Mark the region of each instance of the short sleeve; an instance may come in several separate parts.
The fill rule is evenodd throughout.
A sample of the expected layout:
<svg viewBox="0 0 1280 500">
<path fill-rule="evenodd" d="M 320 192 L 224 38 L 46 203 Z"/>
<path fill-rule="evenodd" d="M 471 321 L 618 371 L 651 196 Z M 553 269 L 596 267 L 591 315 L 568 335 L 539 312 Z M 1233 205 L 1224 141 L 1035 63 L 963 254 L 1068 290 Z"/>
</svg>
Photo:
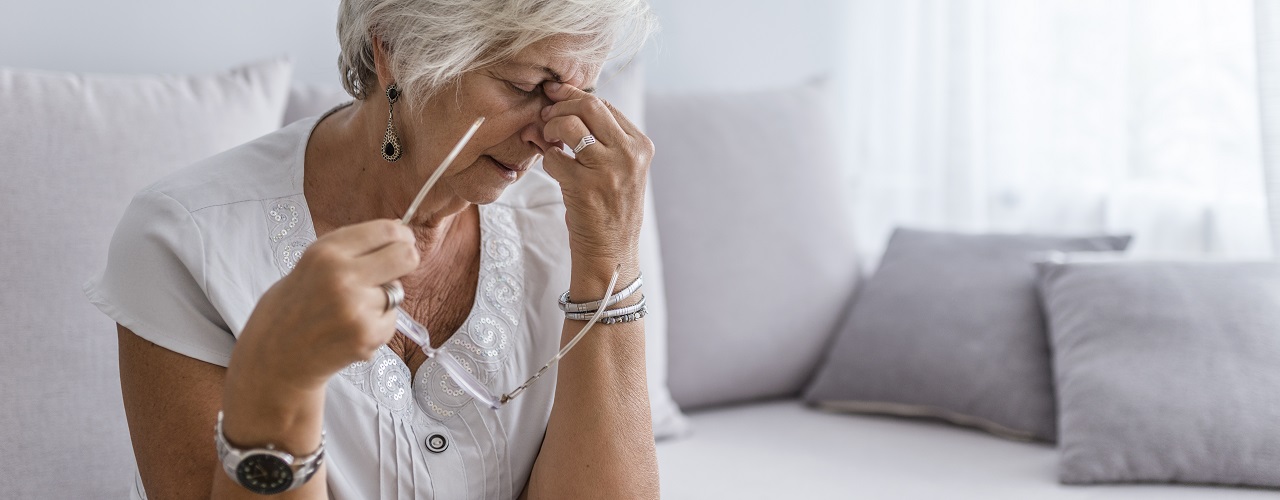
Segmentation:
<svg viewBox="0 0 1280 500">
<path fill-rule="evenodd" d="M 174 199 L 160 192 L 145 190 L 134 197 L 115 231 L 109 249 L 107 263 L 102 272 L 83 286 L 88 299 L 104 313 L 139 336 L 162 347 L 196 359 L 221 366 L 229 365 L 234 337 L 208 297 L 205 289 L 204 242 L 199 228 L 189 211 Z"/>
</svg>

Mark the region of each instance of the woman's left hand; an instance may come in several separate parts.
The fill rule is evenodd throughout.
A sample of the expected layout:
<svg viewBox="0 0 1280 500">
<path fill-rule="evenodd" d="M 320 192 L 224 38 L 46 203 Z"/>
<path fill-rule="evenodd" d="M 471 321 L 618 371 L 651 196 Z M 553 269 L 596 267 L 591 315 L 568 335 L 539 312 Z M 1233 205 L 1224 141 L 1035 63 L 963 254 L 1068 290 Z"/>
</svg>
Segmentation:
<svg viewBox="0 0 1280 500">
<path fill-rule="evenodd" d="M 566 217 L 575 269 L 584 266 L 609 273 L 615 265 L 635 266 L 640 230 L 642 223 L 647 174 L 654 151 L 653 143 L 631 122 L 603 99 L 567 84 L 551 82 L 543 84 L 545 93 L 555 102 L 542 110 L 544 140 L 555 145 L 575 146 L 590 133 L 597 141 L 580 150 L 574 158 L 557 146 L 544 151 L 544 170 L 560 183 L 566 207 Z"/>
</svg>

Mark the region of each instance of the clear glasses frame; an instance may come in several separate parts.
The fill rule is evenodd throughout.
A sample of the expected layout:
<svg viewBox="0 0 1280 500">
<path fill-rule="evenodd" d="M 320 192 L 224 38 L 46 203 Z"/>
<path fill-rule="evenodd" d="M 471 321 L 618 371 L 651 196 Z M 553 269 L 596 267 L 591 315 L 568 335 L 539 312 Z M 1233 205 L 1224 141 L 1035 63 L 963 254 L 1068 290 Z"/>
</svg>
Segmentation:
<svg viewBox="0 0 1280 500">
<path fill-rule="evenodd" d="M 478 401 L 494 409 L 498 409 L 522 393 L 535 381 L 554 365 L 575 346 L 596 323 L 604 311 L 603 307 L 597 310 L 578 333 L 553 357 L 523 383 L 506 393 L 495 394 L 453 356 L 447 343 L 438 348 L 432 347 L 427 329 L 398 307 L 396 307 L 396 327 L 399 332 L 405 335 L 420 346 L 429 359 L 434 359 L 454 381 L 459 387 Z M 619 276 L 618 268 L 614 270 L 602 302 L 611 296 Z"/>
</svg>

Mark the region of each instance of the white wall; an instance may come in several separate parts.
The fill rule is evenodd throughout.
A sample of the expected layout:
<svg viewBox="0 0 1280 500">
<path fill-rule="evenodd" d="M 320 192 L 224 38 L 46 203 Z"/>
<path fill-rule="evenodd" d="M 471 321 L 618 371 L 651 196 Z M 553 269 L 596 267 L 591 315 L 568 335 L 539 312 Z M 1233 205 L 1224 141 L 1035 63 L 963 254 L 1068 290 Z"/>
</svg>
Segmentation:
<svg viewBox="0 0 1280 500">
<path fill-rule="evenodd" d="M 735 90 L 778 87 L 808 80 L 821 75 L 837 77 L 845 42 L 847 2 L 840 0 L 650 0 L 662 23 L 662 32 L 646 50 L 648 82 L 652 89 L 666 91 L 693 89 Z"/>
<path fill-rule="evenodd" d="M 59 70 L 124 73 L 177 73 L 212 72 L 246 61 L 289 53 L 296 65 L 295 77 L 303 81 L 339 85 L 336 69 L 336 0 L 0 0 L 0 65 Z"/>
<path fill-rule="evenodd" d="M 0 65 L 60 70 L 127 73 L 174 73 L 211 72 L 249 60 L 289 53 L 296 65 L 295 75 L 300 81 L 337 85 L 335 20 L 338 0 L 0 0 Z M 708 89 L 745 89 L 775 87 L 834 72 L 838 58 L 843 7 L 840 0 L 650 0 L 663 23 L 663 32 L 646 51 L 650 87 L 661 90 Z"/>
</svg>

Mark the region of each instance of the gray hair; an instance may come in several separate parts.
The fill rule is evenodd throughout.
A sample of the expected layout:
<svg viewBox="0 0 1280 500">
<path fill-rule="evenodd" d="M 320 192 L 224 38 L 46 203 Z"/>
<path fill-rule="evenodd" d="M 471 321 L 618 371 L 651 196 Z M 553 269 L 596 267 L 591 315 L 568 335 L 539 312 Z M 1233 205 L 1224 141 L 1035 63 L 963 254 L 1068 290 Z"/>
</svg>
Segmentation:
<svg viewBox="0 0 1280 500">
<path fill-rule="evenodd" d="M 552 36 L 567 35 L 578 41 L 558 55 L 598 66 L 611 56 L 624 58 L 635 54 L 657 27 L 656 18 L 645 0 L 342 0 L 337 25 L 340 47 L 339 66 L 345 90 L 358 100 L 379 93 L 372 43 L 375 36 L 388 48 L 389 65 L 398 85 L 406 92 L 418 96 L 429 96 L 443 88 L 462 73 L 500 62 L 532 44 Z"/>
</svg>

